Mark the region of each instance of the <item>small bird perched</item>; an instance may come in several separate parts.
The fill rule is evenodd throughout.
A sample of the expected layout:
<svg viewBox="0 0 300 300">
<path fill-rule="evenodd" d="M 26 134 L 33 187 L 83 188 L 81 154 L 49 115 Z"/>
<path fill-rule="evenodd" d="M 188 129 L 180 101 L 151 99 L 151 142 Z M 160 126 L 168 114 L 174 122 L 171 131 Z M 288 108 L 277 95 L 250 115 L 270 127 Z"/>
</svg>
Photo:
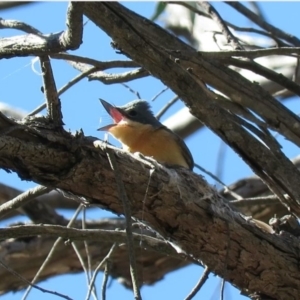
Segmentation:
<svg viewBox="0 0 300 300">
<path fill-rule="evenodd" d="M 179 136 L 163 125 L 156 119 L 152 112 L 148 103 L 142 100 L 135 100 L 121 107 L 116 107 L 101 99 L 100 98 L 101 103 L 109 114 L 113 119 L 115 123 L 100 128 L 97 130 L 106 130 L 122 143 L 124 149 L 132 153 L 139 152 L 144 155 L 152 157 L 160 163 L 164 164 L 171 167 L 181 166 L 192 170 L 194 166 L 193 158 L 189 150 L 184 142 Z"/>
</svg>

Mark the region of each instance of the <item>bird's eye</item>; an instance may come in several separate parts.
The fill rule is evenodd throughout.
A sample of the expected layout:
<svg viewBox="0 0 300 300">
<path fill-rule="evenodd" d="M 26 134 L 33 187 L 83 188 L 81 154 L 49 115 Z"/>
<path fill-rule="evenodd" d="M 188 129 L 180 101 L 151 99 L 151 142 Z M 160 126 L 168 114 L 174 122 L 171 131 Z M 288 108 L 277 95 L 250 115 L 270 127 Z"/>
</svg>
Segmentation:
<svg viewBox="0 0 300 300">
<path fill-rule="evenodd" d="M 135 110 L 130 110 L 128 113 L 129 115 L 134 117 L 135 115 L 136 117 L 137 113 Z"/>
</svg>

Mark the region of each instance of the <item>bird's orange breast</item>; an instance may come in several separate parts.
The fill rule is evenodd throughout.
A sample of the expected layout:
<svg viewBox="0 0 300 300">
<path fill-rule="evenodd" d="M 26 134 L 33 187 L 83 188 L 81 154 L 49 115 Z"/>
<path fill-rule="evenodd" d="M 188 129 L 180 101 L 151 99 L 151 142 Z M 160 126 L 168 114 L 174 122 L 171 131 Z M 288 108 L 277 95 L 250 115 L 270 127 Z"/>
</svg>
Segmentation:
<svg viewBox="0 0 300 300">
<path fill-rule="evenodd" d="M 177 141 L 178 137 L 171 132 L 166 130 L 163 128 L 154 129 L 151 125 L 146 125 L 133 122 L 128 123 L 119 124 L 110 128 L 109 132 L 123 144 L 124 149 L 132 153 L 139 152 L 146 156 L 152 157 L 159 162 L 168 165 L 178 165 L 189 169 L 189 167 L 182 153 L 183 153 L 180 145 Z"/>
</svg>

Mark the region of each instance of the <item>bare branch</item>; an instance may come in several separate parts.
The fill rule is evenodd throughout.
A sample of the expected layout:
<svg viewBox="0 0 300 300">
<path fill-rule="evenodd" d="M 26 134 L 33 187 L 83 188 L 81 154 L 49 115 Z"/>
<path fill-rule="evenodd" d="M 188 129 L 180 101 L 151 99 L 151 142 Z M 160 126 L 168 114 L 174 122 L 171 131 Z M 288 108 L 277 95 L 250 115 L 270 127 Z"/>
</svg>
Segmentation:
<svg viewBox="0 0 300 300">
<path fill-rule="evenodd" d="M 106 260 L 105 270 L 104 271 L 103 278 L 102 289 L 101 287 L 102 295 L 102 300 L 106 300 L 106 295 L 107 283 L 109 274 L 110 264 L 110 260 Z"/>
<path fill-rule="evenodd" d="M 278 199 L 279 198 L 274 195 L 268 195 L 270 196 L 266 196 L 256 197 L 243 199 L 233 200 L 229 202 L 237 207 L 247 206 L 252 205 L 275 205 L 279 203 L 280 203 Z"/>
<path fill-rule="evenodd" d="M 42 36 L 42 33 L 38 30 L 32 26 L 20 21 L 14 20 L 5 20 L 2 18 L 0 18 L 0 29 L 15 29 L 23 31 L 27 33 L 30 33 L 38 36 Z"/>
<path fill-rule="evenodd" d="M 96 277 L 99 271 L 105 262 L 107 265 L 107 263 L 115 249 L 118 246 L 115 242 L 107 254 L 99 264 L 95 270 L 92 278 L 91 279 L 89 286 L 87 295 L 85 299 L 88 300 L 89 300 L 92 289 L 95 283 Z M 107 275 L 106 277 L 106 280 L 103 282 L 102 295 L 104 294 L 104 296 L 102 296 L 102 299 L 105 300 L 105 295 L 107 279 Z"/>
<path fill-rule="evenodd" d="M 57 96 L 59 96 L 69 89 L 81 80 L 85 78 L 91 74 L 97 71 L 99 69 L 96 67 L 91 67 L 91 68 L 81 73 L 75 77 L 65 85 L 57 92 Z M 27 115 L 26 117 L 35 115 L 47 107 L 47 101 L 39 106 Z"/>
<path fill-rule="evenodd" d="M 75 62 L 84 64 L 88 64 L 98 68 L 100 70 L 104 70 L 112 68 L 130 68 L 141 67 L 136 62 L 132 61 L 123 61 L 119 60 L 113 61 L 100 61 L 86 57 L 65 53 L 56 53 L 54 54 L 48 55 L 52 58 Z"/>
<path fill-rule="evenodd" d="M 83 28 L 83 10 L 84 2 L 69 2 L 67 14 L 67 20 L 66 22 L 67 28 L 60 37 L 60 42 L 64 47 L 65 49 L 69 49 L 74 50 L 78 48 L 82 42 Z"/>
<path fill-rule="evenodd" d="M 37 225 L 29 225 L 15 226 L 7 228 L 0 228 L 0 239 L 18 238 L 35 236 L 42 235 L 48 236 L 55 237 L 59 236 L 64 239 L 69 239 L 75 241 L 80 241 L 87 240 L 92 241 L 101 239 L 102 242 L 125 243 L 127 240 L 126 232 L 124 231 L 109 230 L 93 229 L 79 229 L 73 228 L 57 225 L 50 225 L 44 224 L 43 226 Z M 135 244 L 139 246 L 142 242 L 142 246 L 159 252 L 163 251 L 167 255 L 171 255 L 175 256 L 177 255 L 174 249 L 164 241 L 160 239 L 155 238 L 148 236 L 143 235 L 141 239 L 141 235 L 137 233 L 133 233 L 133 239 Z"/>
<path fill-rule="evenodd" d="M 264 22 L 266 19 L 259 4 L 258 3 L 254 1 L 250 1 L 250 3 L 249 3 L 251 6 L 256 15 L 258 15 Z"/>
<path fill-rule="evenodd" d="M 15 198 L 5 203 L 0 206 L 0 219 L 12 210 L 16 209 L 31 201 L 33 199 L 39 196 L 47 193 L 51 191 L 51 188 L 49 188 L 42 186 L 37 186 L 37 187 L 30 189 L 27 191 L 21 194 Z"/>
<path fill-rule="evenodd" d="M 54 78 L 52 71 L 52 69 L 49 58 L 48 56 L 41 56 L 40 58 L 44 84 L 43 83 L 45 97 L 46 99 L 48 114 L 50 119 L 55 127 L 60 127 L 63 125 L 60 99 L 59 100 L 58 95 Z"/>
<path fill-rule="evenodd" d="M 245 32 L 251 32 L 266 36 L 271 38 L 280 46 L 289 46 L 277 38 L 273 35 L 265 31 L 260 30 L 253 28 L 246 28 L 237 26 L 228 21 L 224 21 L 225 24 L 235 30 Z M 204 12 L 199 10 L 191 5 L 185 2 L 176 2 L 170 1 L 167 3 L 171 4 L 175 4 L 180 5 L 186 8 L 200 16 L 210 18 L 212 17 L 208 14 L 204 13 Z"/>
<path fill-rule="evenodd" d="M 175 103 L 180 99 L 178 98 L 180 97 L 176 96 L 168 102 L 156 115 L 156 118 L 159 120 L 168 109 Z"/>
<path fill-rule="evenodd" d="M 106 150 L 108 158 L 111 167 L 114 172 L 115 177 L 117 186 L 118 194 L 121 199 L 123 206 L 124 213 L 126 222 L 126 229 L 127 245 L 129 250 L 129 254 L 130 272 L 133 286 L 134 296 L 135 300 L 141 300 L 140 288 L 140 284 L 138 276 L 135 251 L 133 242 L 132 221 L 131 222 L 132 216 L 131 209 L 129 200 L 121 177 L 121 173 L 118 164 L 115 159 L 113 151 L 107 147 Z"/>
<path fill-rule="evenodd" d="M 138 98 L 136 99 L 141 99 L 141 97 L 138 91 L 133 90 L 130 86 L 124 83 L 121 83 L 121 85 L 125 87 L 127 89 L 133 94 Z"/>
<path fill-rule="evenodd" d="M 18 23 L 15 21 L 8 21 L 7 24 L 5 20 L 1 19 L 2 26 L 12 26 L 20 28 L 24 31 L 34 32 L 34 34 L 31 33 L 28 35 L 5 38 L 0 39 L 0 58 L 10 58 L 18 56 L 41 56 L 55 53 L 65 51 L 69 49 L 73 50 L 78 48 L 82 41 L 82 33 L 83 29 L 82 18 L 82 12 L 84 3 L 78 2 L 71 2 L 68 7 L 67 26 L 67 30 L 61 33 L 46 35 L 39 34 L 39 31 L 24 23 Z"/>
<path fill-rule="evenodd" d="M 300 96 L 300 85 L 287 78 L 281 74 L 276 73 L 276 72 L 257 63 L 253 61 L 249 60 L 241 60 L 232 58 L 228 60 L 228 63 L 234 66 L 250 70 L 255 73 L 260 75 L 279 84 L 283 87 L 299 96 Z"/>
<path fill-rule="evenodd" d="M 43 262 L 39 269 L 33 278 L 30 285 L 27 288 L 22 298 L 22 300 L 25 300 L 29 294 L 31 290 L 32 286 L 32 284 L 36 283 L 42 273 L 45 269 L 47 265 L 50 261 L 59 244 L 62 240 L 62 238 L 60 237 L 58 238 L 57 238 L 47 256 Z M 68 228 L 71 227 L 78 216 L 78 215 L 82 209 L 82 205 L 80 205 L 77 209 L 70 221 L 68 223 L 66 227 Z"/>
<path fill-rule="evenodd" d="M 227 42 L 230 43 L 235 50 L 241 50 L 244 48 L 243 47 L 238 41 L 236 37 L 231 33 L 226 24 L 220 15 L 210 3 L 205 1 L 199 1 L 197 4 L 207 11 L 208 13 L 211 17 L 217 24 L 221 30 L 223 34 L 226 38 Z"/>
<path fill-rule="evenodd" d="M 151 101 L 155 101 L 159 96 L 169 89 L 168 87 L 165 87 L 151 99 Z"/>
<path fill-rule="evenodd" d="M 210 269 L 209 271 L 208 267 L 205 267 L 203 274 L 196 285 L 191 292 L 185 299 L 186 300 L 190 300 L 197 294 L 204 284 L 208 278 L 208 277 L 210 273 Z"/>
<path fill-rule="evenodd" d="M 267 32 L 271 32 L 275 37 L 283 39 L 294 45 L 298 47 L 300 46 L 300 40 L 294 36 L 290 34 L 288 34 L 284 32 L 278 28 L 274 26 L 273 26 L 265 21 L 242 4 L 238 2 L 231 2 L 227 1 L 224 3 L 226 3 L 248 18 L 249 19 L 256 24 L 267 31 Z"/>
<path fill-rule="evenodd" d="M 5 269 L 23 282 L 24 282 L 34 288 L 44 293 L 46 293 L 54 295 L 68 300 L 72 300 L 72 298 L 71 298 L 66 295 L 64 295 L 60 293 L 46 289 L 40 287 L 31 283 L 19 274 L 12 269 L 6 265 L 0 260 L 0 265 Z"/>
<path fill-rule="evenodd" d="M 124 83 L 132 80 L 141 78 L 149 76 L 149 72 L 142 68 L 134 70 L 126 72 L 119 74 L 110 74 L 100 71 L 99 71 L 94 74 L 88 76 L 89 80 L 98 80 L 103 83 L 106 84 Z M 79 63 L 71 62 L 69 62 L 74 68 L 82 72 L 84 72 L 91 67 L 87 65 Z"/>
<path fill-rule="evenodd" d="M 215 52 L 213 51 L 209 52 L 203 51 L 198 51 L 199 55 L 209 58 L 214 59 L 219 59 L 231 57 L 236 56 L 238 57 L 255 58 L 273 55 L 288 55 L 292 56 L 295 54 L 300 55 L 300 47 L 281 47 L 279 48 L 268 48 L 264 49 L 246 50 L 237 50 L 219 51 Z"/>
</svg>

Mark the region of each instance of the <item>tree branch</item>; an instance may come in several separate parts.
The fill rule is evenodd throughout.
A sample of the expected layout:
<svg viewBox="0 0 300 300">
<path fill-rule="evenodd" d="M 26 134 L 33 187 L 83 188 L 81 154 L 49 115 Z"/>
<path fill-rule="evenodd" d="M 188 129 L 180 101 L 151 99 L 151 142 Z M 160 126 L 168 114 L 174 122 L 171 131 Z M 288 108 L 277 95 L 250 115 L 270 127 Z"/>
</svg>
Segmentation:
<svg viewBox="0 0 300 300">
<path fill-rule="evenodd" d="M 52 66 L 51 68 L 50 60 L 48 56 L 41 56 L 40 59 L 43 78 L 43 91 L 45 95 L 47 106 L 48 115 L 51 121 L 55 127 L 60 128 L 62 127 L 63 123 L 62 118 L 63 118 L 61 110 L 61 103 L 59 98 L 58 95 L 54 78 L 52 71 Z"/>
<path fill-rule="evenodd" d="M 45 265 L 36 282 L 61 274 L 82 272 L 82 268 L 69 242 L 69 238 L 73 241 L 77 241 L 78 249 L 85 260 L 87 255 L 85 247 L 81 241 L 85 240 L 87 241 L 90 253 L 93 262 L 91 267 L 93 271 L 98 266 L 97 262 L 102 260 L 107 254 L 115 240 L 120 242 L 122 245 L 115 249 L 113 257 L 111 257 L 111 267 L 110 276 L 121 279 L 122 283 L 127 287 L 132 287 L 129 271 L 128 258 L 127 250 L 125 245 L 126 239 L 125 227 L 123 219 L 111 219 L 87 223 L 87 228 L 93 228 L 93 230 L 84 230 L 59 226 L 54 226 L 28 225 L 11 227 L 12 231 L 2 231 L 1 239 L 5 239 L 0 244 L 0 253 L 2 257 L 5 257 L 4 262 L 9 262 L 10 267 L 30 281 L 34 278 L 40 267 L 51 252 L 51 263 Z M 154 232 L 146 229 L 136 228 L 134 236 L 137 254 L 137 259 L 138 269 L 141 271 L 146 263 L 147 267 L 147 273 L 142 274 L 144 284 L 152 284 L 162 279 L 165 274 L 189 264 L 190 260 L 182 257 L 182 254 L 177 254 L 171 245 L 160 239 L 156 238 Z M 1 277 L 6 279 L 0 281 L 0 294 L 22 288 L 27 285 L 16 277 L 7 273 L 4 269 L 0 268 L 0 273 Z M 53 245 L 59 235 L 66 242 L 56 243 L 56 251 L 53 252 Z M 81 226 L 80 221 L 76 221 L 76 227 Z M 156 267 L 160 264 L 160 268 Z"/>
<path fill-rule="evenodd" d="M 220 28 L 228 43 L 232 44 L 233 48 L 236 50 L 242 50 L 243 48 L 240 44 L 235 36 L 231 33 L 226 24 L 222 18 L 212 5 L 208 2 L 204 1 L 199 1 L 198 4 L 200 6 L 208 12 L 208 13 L 211 17 L 216 23 Z"/>
<path fill-rule="evenodd" d="M 74 50 L 78 48 L 82 42 L 83 28 L 83 9 L 84 3 L 80 2 L 70 2 L 68 6 L 67 15 L 67 20 L 66 22 L 67 28 L 60 37 L 60 41 L 63 46 L 67 49 Z"/>
<path fill-rule="evenodd" d="M 225 3 L 229 5 L 245 16 L 250 20 L 268 32 L 271 32 L 275 37 L 283 39 L 292 44 L 298 47 L 300 46 L 300 40 L 294 36 L 291 35 L 284 32 L 278 28 L 274 26 L 273 26 L 265 21 L 258 15 L 254 13 L 242 4 L 238 2 L 232 2 L 226 1 Z"/>
<path fill-rule="evenodd" d="M 292 237 L 281 237 L 263 232 L 250 220 L 245 220 L 239 213 L 232 211 L 220 196 L 199 176 L 187 170 L 174 170 L 156 166 L 155 171 L 152 175 L 147 197 L 143 203 L 141 201 L 144 197 L 149 176 L 150 163 L 144 164 L 121 150 L 113 148 L 115 152 L 116 158 L 132 208 L 132 216 L 137 219 L 141 219 L 165 237 L 180 245 L 182 251 L 201 261 L 216 273 L 248 293 L 259 289 L 271 297 L 283 299 L 287 289 L 280 289 L 283 280 L 295 287 L 295 297 L 292 290 L 290 299 L 297 298 L 300 281 L 298 277 L 296 253 L 297 253 L 298 241 Z M 46 128 L 45 135 L 39 123 L 40 139 L 36 140 L 36 136 L 24 127 L 24 131 L 18 133 L 18 138 L 11 136 L 0 136 L 0 166 L 15 171 L 24 178 L 38 182 L 47 186 L 56 187 L 88 199 L 90 203 L 98 204 L 118 214 L 123 214 L 123 206 L 116 190 L 116 182 L 112 180 L 114 176 L 107 160 L 106 153 L 100 149 L 93 146 L 90 140 L 82 137 L 73 137 L 67 133 L 56 133 L 56 141 Z M 231 248 L 237 251 L 229 251 L 228 256 L 224 251 L 224 245 L 228 244 L 228 229 L 230 233 Z M 267 288 L 270 284 L 275 287 L 271 291 Z M 223 265 L 234 266 L 225 270 Z M 289 272 L 289 283 L 287 281 L 286 272 Z M 199 228 L 191 233 L 190 228 Z M 47 138 L 51 138 L 51 143 L 47 142 Z M 34 152 L 35 161 L 31 160 Z M 242 253 L 241 257 L 235 253 Z M 268 269 L 271 263 L 272 270 Z M 270 274 L 276 274 L 275 278 Z M 212 241 L 211 236 L 215 237 Z"/>
</svg>

